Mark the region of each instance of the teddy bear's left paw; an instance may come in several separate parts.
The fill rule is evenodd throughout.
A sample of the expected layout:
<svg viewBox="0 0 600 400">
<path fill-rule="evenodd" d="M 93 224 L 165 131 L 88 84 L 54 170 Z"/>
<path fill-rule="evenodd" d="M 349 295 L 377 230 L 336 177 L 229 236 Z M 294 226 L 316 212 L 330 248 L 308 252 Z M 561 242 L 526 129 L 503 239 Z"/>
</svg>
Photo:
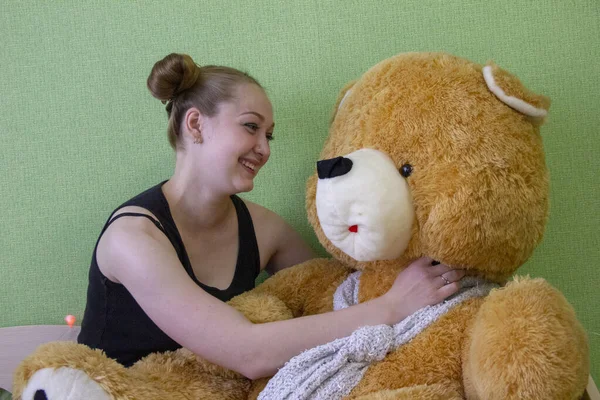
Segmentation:
<svg viewBox="0 0 600 400">
<path fill-rule="evenodd" d="M 273 295 L 248 292 L 235 297 L 227 303 L 235 308 L 243 314 L 252 322 L 256 324 L 266 323 L 294 318 L 292 312 L 283 301 Z"/>
<path fill-rule="evenodd" d="M 111 398 L 98 383 L 91 379 L 87 374 L 80 370 L 66 367 L 59 368 L 43 368 L 34 373 L 23 390 L 21 397 L 22 400 L 73 400 L 77 399 L 98 400 L 110 400 Z"/>
</svg>

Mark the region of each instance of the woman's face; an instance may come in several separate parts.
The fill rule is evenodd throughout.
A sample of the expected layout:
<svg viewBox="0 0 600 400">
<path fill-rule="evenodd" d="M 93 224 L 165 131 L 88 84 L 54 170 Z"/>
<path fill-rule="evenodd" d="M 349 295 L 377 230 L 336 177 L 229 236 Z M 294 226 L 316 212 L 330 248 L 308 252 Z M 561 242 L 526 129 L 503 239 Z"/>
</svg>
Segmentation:
<svg viewBox="0 0 600 400">
<path fill-rule="evenodd" d="M 253 84 L 241 84 L 236 90 L 232 101 L 220 103 L 216 116 L 203 118 L 201 132 L 203 141 L 201 145 L 203 154 L 198 156 L 202 158 L 204 166 L 210 173 L 204 175 L 204 180 L 208 179 L 213 182 L 217 189 L 230 193 L 234 193 L 250 191 L 253 187 L 253 180 L 263 165 L 268 161 L 270 154 L 270 147 L 269 142 L 272 138 L 274 125 L 272 106 L 263 89 Z"/>
</svg>

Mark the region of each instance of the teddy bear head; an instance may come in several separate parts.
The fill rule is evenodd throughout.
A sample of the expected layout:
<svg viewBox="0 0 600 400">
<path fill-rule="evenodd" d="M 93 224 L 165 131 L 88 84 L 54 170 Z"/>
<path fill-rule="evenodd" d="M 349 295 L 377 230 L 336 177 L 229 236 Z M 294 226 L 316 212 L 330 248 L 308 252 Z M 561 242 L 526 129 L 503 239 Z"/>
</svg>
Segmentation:
<svg viewBox="0 0 600 400">
<path fill-rule="evenodd" d="M 464 267 L 473 274 L 497 281 L 503 281 L 528 259 L 543 236 L 548 210 L 548 179 L 540 129 L 549 108 L 549 99 L 527 90 L 517 78 L 493 64 L 484 66 L 444 53 L 407 53 L 379 62 L 356 81 L 346 86 L 339 95 L 327 139 L 317 164 L 317 172 L 309 178 L 307 186 L 307 209 L 309 219 L 321 243 L 333 256 L 355 269 L 392 268 L 424 255 L 450 265 Z"/>
</svg>

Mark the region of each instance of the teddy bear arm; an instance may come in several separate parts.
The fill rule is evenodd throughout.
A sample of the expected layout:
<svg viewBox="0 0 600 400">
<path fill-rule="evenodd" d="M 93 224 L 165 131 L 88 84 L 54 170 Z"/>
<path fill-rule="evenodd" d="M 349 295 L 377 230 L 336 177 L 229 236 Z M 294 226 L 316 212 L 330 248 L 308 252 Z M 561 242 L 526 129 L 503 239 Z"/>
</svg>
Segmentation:
<svg viewBox="0 0 600 400">
<path fill-rule="evenodd" d="M 330 259 L 314 259 L 278 272 L 256 288 L 233 299 L 229 302 L 239 309 L 243 309 L 246 316 L 254 313 L 258 306 L 255 300 L 258 296 L 271 297 L 270 304 L 275 304 L 274 298 L 279 300 L 278 307 L 280 311 L 272 310 L 283 319 L 304 315 L 307 308 L 311 308 L 311 302 L 317 302 L 330 291 L 332 285 L 336 285 L 352 272 L 349 268 L 345 267 L 338 261 Z M 283 312 L 282 305 L 287 308 L 288 312 Z M 270 319 L 263 322 L 273 321 L 278 319 Z"/>
<path fill-rule="evenodd" d="M 492 292 L 483 304 L 476 316 L 463 350 L 463 366 L 465 390 L 468 399 L 579 399 L 586 387 L 589 370 L 588 345 L 585 331 L 577 320 L 573 309 L 561 293 L 542 279 L 516 278 L 505 287 Z"/>
</svg>

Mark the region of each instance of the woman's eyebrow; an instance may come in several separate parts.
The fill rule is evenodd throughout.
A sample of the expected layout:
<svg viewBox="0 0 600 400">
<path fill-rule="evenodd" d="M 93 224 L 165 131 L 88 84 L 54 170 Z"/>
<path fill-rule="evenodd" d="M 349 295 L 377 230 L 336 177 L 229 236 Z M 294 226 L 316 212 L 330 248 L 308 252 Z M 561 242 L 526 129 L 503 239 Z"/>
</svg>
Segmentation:
<svg viewBox="0 0 600 400">
<path fill-rule="evenodd" d="M 256 116 L 262 121 L 266 120 L 265 119 L 261 114 L 253 111 L 249 111 L 241 114 L 240 115 L 252 114 Z M 275 124 L 274 122 L 271 126 L 271 128 L 274 128 Z"/>
<path fill-rule="evenodd" d="M 264 121 L 265 117 L 260 114 L 256 112 L 252 111 L 247 111 L 249 112 L 245 112 L 239 115 L 241 115 L 252 114 L 256 116 L 260 119 L 262 120 L 260 121 Z"/>
</svg>

